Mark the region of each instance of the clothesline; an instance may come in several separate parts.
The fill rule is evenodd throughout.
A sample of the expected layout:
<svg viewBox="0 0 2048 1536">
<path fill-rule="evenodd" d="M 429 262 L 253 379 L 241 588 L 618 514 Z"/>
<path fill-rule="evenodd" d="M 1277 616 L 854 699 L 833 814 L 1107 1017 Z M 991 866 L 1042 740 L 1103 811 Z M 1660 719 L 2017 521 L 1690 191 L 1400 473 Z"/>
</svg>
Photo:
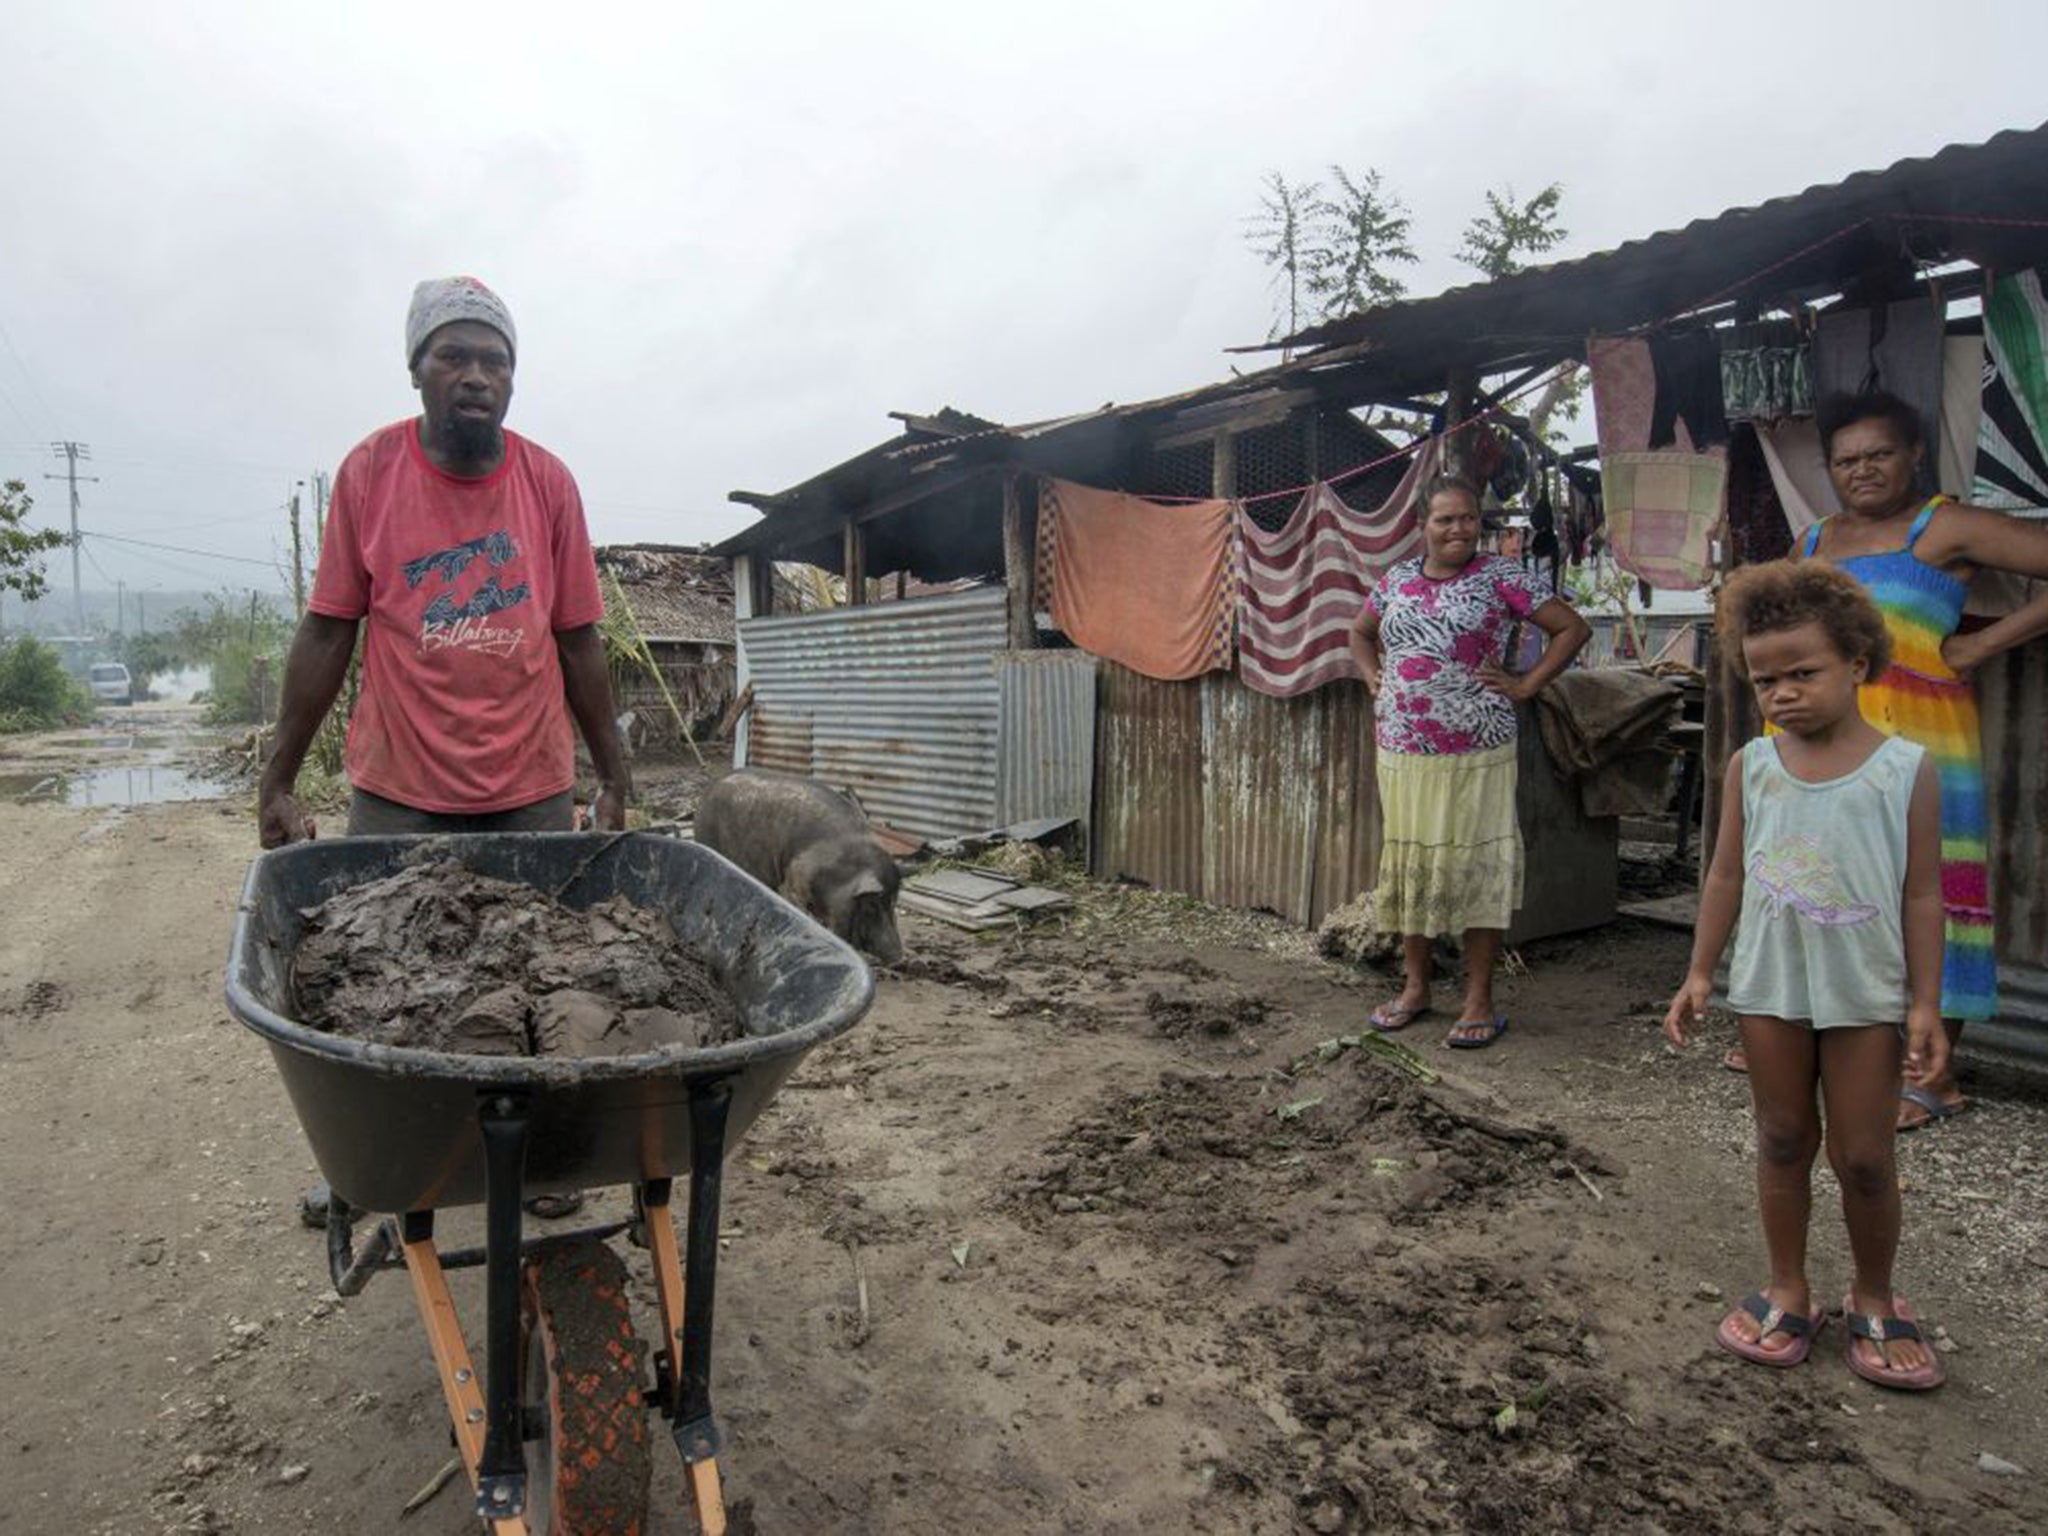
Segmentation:
<svg viewBox="0 0 2048 1536">
<path fill-rule="evenodd" d="M 1507 412 L 1509 404 L 1537 389 L 1544 387 L 1580 366 L 1576 361 L 1569 361 L 1542 378 L 1535 380 L 1443 433 L 1427 435 L 1406 446 L 1382 456 L 1303 484 L 1276 491 L 1221 498 L 1211 496 L 1141 495 L 1142 500 L 1162 503 L 1197 504 L 1215 500 L 1228 500 L 1243 504 L 1304 495 L 1319 485 L 1334 486 L 1368 472 L 1408 458 L 1454 432 Z"/>
</svg>

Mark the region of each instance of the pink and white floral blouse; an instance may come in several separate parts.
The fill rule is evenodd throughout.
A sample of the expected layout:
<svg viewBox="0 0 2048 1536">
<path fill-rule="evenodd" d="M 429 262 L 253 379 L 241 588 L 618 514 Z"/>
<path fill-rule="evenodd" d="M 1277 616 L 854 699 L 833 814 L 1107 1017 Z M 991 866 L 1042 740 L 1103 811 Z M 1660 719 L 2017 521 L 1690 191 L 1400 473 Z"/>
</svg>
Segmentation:
<svg viewBox="0 0 2048 1536">
<path fill-rule="evenodd" d="M 1421 556 L 1391 566 L 1367 597 L 1368 607 L 1379 618 L 1379 642 L 1383 659 L 1381 692 L 1375 706 L 1377 743 L 1381 750 L 1418 755 L 1463 755 L 1507 744 L 1517 737 L 1513 702 L 1483 686 L 1477 669 L 1489 660 L 1500 663 L 1509 629 L 1551 597 L 1541 577 L 1500 556 L 1479 554 L 1455 575 L 1440 580 L 1425 575 Z"/>
</svg>

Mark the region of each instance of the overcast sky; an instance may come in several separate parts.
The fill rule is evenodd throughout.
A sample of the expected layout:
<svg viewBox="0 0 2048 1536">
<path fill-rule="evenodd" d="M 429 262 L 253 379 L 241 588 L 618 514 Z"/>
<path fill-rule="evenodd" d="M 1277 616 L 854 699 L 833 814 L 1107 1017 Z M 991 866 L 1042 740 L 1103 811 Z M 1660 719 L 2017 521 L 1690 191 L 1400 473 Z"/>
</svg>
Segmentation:
<svg viewBox="0 0 2048 1536">
<path fill-rule="evenodd" d="M 1415 215 L 1418 294 L 1467 280 L 1453 253 L 1488 186 L 1564 183 L 1571 255 L 2047 117 L 2048 6 L 2006 3 L 1522 4 L 1211 3 L 974 5 L 298 5 L 11 0 L 0 21 L 0 478 L 28 478 L 49 521 L 64 513 L 47 440 L 89 442 L 101 482 L 85 488 L 84 528 L 272 561 L 289 484 L 416 407 L 404 369 L 402 318 L 412 284 L 424 276 L 474 272 L 506 297 L 522 334 L 512 426 L 561 454 L 579 478 L 598 540 L 721 538 L 753 520 L 726 492 L 779 489 L 890 434 L 889 410 L 952 406 L 1015 422 L 1194 387 L 1226 374 L 1225 346 L 1261 340 L 1272 317 L 1267 275 L 1243 241 L 1263 173 L 1378 168 Z M 105 576 L 147 588 L 273 581 L 263 567 L 87 542 Z"/>
</svg>

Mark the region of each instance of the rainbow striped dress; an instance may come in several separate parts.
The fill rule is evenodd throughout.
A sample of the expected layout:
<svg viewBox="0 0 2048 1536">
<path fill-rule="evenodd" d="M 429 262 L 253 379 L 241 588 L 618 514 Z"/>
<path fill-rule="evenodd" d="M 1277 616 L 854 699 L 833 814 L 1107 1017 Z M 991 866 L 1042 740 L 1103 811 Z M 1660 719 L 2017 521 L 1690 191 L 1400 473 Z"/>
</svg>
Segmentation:
<svg viewBox="0 0 2048 1536">
<path fill-rule="evenodd" d="M 1888 735 L 1899 735 L 1925 748 L 1937 765 L 1941 795 L 1942 893 L 1947 919 L 1941 1008 L 1945 1017 L 1968 1020 L 1991 1019 L 1997 1010 L 1994 933 L 1987 865 L 1987 814 L 1978 705 L 1971 686 L 1942 660 L 1941 645 L 1959 626 L 1967 585 L 1913 553 L 1915 544 L 1946 497 L 1936 496 L 1916 515 L 1902 549 L 1832 561 L 1864 586 L 1883 615 L 1894 652 L 1883 677 L 1862 687 L 1860 701 L 1865 718 Z M 1816 555 L 1825 520 L 1808 529 L 1801 552 L 1808 557 Z"/>
</svg>

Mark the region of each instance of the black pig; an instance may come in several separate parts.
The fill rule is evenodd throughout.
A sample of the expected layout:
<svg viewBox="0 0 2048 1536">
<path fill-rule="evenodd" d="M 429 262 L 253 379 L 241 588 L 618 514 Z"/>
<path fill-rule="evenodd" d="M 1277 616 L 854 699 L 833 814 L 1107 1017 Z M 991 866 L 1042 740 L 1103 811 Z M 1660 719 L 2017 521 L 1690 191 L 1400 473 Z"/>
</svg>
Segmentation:
<svg viewBox="0 0 2048 1536">
<path fill-rule="evenodd" d="M 755 769 L 740 769 L 716 783 L 702 799 L 695 817 L 695 839 L 779 893 L 849 943 L 888 965 L 903 957 L 894 911 L 900 879 L 894 861 L 869 837 L 863 812 L 851 798 L 816 780 Z"/>
</svg>

